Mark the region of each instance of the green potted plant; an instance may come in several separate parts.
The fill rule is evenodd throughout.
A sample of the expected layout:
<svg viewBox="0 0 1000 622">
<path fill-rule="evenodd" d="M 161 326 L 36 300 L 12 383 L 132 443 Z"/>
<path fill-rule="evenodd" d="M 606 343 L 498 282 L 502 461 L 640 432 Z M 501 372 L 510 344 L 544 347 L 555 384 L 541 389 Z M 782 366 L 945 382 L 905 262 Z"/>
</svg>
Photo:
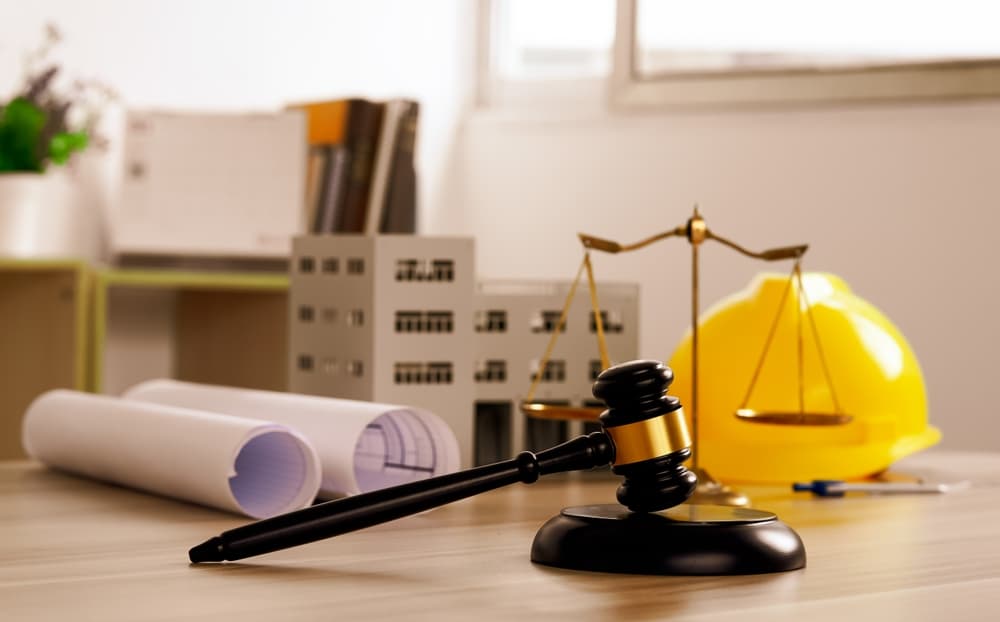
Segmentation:
<svg viewBox="0 0 1000 622">
<path fill-rule="evenodd" d="M 98 83 L 82 81 L 63 82 L 59 65 L 50 61 L 50 54 L 60 41 L 59 31 L 49 24 L 42 46 L 27 56 L 23 84 L 9 100 L 0 102 L 0 255 L 74 255 L 72 240 L 79 217 L 73 210 L 79 207 L 79 201 L 75 201 L 73 183 L 55 172 L 84 150 L 100 142 L 94 135 L 100 111 L 114 96 L 110 89 Z"/>
</svg>

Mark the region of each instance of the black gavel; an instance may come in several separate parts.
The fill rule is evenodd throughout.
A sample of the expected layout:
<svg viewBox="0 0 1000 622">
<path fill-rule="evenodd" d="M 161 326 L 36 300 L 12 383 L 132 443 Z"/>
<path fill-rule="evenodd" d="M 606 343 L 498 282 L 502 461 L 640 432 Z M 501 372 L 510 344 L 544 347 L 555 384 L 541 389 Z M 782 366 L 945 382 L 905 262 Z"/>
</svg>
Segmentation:
<svg viewBox="0 0 1000 622">
<path fill-rule="evenodd" d="M 541 475 L 589 469 L 611 464 L 613 472 L 625 478 L 617 490 L 617 500 L 633 512 L 644 513 L 667 509 L 683 503 L 694 491 L 697 481 L 695 474 L 682 465 L 691 455 L 691 442 L 679 399 L 664 394 L 674 378 L 671 370 L 658 361 L 635 361 L 608 368 L 598 378 L 592 393 L 609 406 L 599 419 L 604 430 L 584 435 L 536 454 L 526 451 L 509 460 L 324 503 L 232 529 L 189 549 L 191 563 L 237 560 L 324 539 L 407 516 L 514 483 L 534 483 Z"/>
</svg>

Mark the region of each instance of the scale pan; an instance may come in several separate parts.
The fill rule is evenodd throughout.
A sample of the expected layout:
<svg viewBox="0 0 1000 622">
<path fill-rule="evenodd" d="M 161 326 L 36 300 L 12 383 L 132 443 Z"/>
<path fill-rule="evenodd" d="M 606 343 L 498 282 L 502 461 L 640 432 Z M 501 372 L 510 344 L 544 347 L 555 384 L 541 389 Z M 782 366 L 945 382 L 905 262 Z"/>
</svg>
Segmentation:
<svg viewBox="0 0 1000 622">
<path fill-rule="evenodd" d="M 748 408 L 741 408 L 736 411 L 735 416 L 739 419 L 747 422 L 786 425 L 819 426 L 843 425 L 848 423 L 854 418 L 850 415 L 832 413 L 798 412 L 760 411 Z"/>
<path fill-rule="evenodd" d="M 543 419 L 597 422 L 605 407 L 579 407 L 564 405 L 556 405 L 534 402 L 521 402 L 520 409 L 523 414 L 530 417 Z"/>
</svg>

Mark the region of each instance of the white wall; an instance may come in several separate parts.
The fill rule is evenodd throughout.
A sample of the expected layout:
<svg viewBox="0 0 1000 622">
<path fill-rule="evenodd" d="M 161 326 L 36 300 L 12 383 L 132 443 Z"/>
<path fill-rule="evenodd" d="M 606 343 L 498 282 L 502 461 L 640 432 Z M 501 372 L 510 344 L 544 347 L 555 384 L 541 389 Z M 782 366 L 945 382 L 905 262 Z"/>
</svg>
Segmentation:
<svg viewBox="0 0 1000 622">
<path fill-rule="evenodd" d="M 676 113 L 539 121 L 508 119 L 489 114 L 474 116 L 464 127 L 454 174 L 462 183 L 462 209 L 446 220 L 451 230 L 478 236 L 478 265 L 482 276 L 512 278 L 571 278 L 582 255 L 574 233 L 584 231 L 628 243 L 683 223 L 697 201 L 712 229 L 755 249 L 810 242 L 805 269 L 835 272 L 895 321 L 914 347 L 926 375 L 933 422 L 943 429 L 945 446 L 1000 450 L 1000 421 L 990 400 L 1000 348 L 1000 135 L 1000 103 L 984 102 L 697 114 Z M 627 256 L 594 256 L 597 278 L 639 281 L 642 286 L 640 354 L 666 359 L 689 324 L 689 246 L 679 239 Z M 744 285 L 762 266 L 717 245 L 703 250 L 703 307 Z"/>
<path fill-rule="evenodd" d="M 471 3 L 454 0 L 411 2 L 404 0 L 252 0 L 141 0 L 33 0 L 29 3 L 4 0 L 0 8 L 0 93 L 4 98 L 20 83 L 22 55 L 42 41 L 42 25 L 51 19 L 65 35 L 59 56 L 72 77 L 97 78 L 118 90 L 128 106 L 165 109 L 232 110 L 263 110 L 279 108 L 290 102 L 355 95 L 374 98 L 409 96 L 422 101 L 418 159 L 421 175 L 422 216 L 433 222 L 440 200 L 442 171 L 450 149 L 455 124 L 471 90 L 472 58 L 468 51 L 474 33 Z"/>
</svg>

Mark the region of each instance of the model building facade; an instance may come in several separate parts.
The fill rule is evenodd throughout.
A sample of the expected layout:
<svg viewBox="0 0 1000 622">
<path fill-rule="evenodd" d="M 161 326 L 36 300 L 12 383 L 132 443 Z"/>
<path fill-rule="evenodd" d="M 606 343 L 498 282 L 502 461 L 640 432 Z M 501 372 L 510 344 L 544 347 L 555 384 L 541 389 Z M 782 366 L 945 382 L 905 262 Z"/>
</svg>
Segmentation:
<svg viewBox="0 0 1000 622">
<path fill-rule="evenodd" d="M 530 418 L 520 414 L 519 403 L 526 398 L 533 379 L 540 376 L 533 400 L 553 404 L 580 406 L 596 404 L 591 392 L 593 382 L 602 370 L 594 314 L 585 287 L 578 288 L 547 365 L 541 369 L 541 358 L 557 326 L 563 306 L 572 284 L 568 282 L 487 280 L 478 283 L 475 304 L 475 364 L 476 434 L 475 455 L 477 463 L 486 463 L 505 458 L 521 450 L 540 450 L 563 441 L 583 430 L 579 424 Z M 600 283 L 598 289 L 601 313 L 609 354 L 613 363 L 636 358 L 638 347 L 638 284 Z"/>
<path fill-rule="evenodd" d="M 473 332 L 474 251 L 472 238 L 429 237 L 406 235 L 365 236 L 359 235 L 314 235 L 294 238 L 291 274 L 289 350 L 289 387 L 296 392 L 414 406 L 429 410 L 446 420 L 459 439 L 463 465 L 471 464 L 473 440 L 473 351 L 468 343 Z"/>
<path fill-rule="evenodd" d="M 601 369 L 594 317 L 586 291 L 581 288 L 573 302 L 549 364 L 540 370 L 541 356 L 556 326 L 571 283 L 530 281 L 488 281 L 474 282 L 474 244 L 471 238 L 409 236 L 313 235 L 294 240 L 290 298 L 289 387 L 294 392 L 417 406 L 438 414 L 451 426 L 459 440 L 463 465 L 481 464 L 503 459 L 522 449 L 543 449 L 582 430 L 582 425 L 525 418 L 518 409 L 537 373 L 541 376 L 534 400 L 582 406 L 592 402 L 590 386 Z M 602 316 L 610 355 L 615 362 L 635 358 L 638 346 L 638 285 L 598 284 Z"/>
</svg>

